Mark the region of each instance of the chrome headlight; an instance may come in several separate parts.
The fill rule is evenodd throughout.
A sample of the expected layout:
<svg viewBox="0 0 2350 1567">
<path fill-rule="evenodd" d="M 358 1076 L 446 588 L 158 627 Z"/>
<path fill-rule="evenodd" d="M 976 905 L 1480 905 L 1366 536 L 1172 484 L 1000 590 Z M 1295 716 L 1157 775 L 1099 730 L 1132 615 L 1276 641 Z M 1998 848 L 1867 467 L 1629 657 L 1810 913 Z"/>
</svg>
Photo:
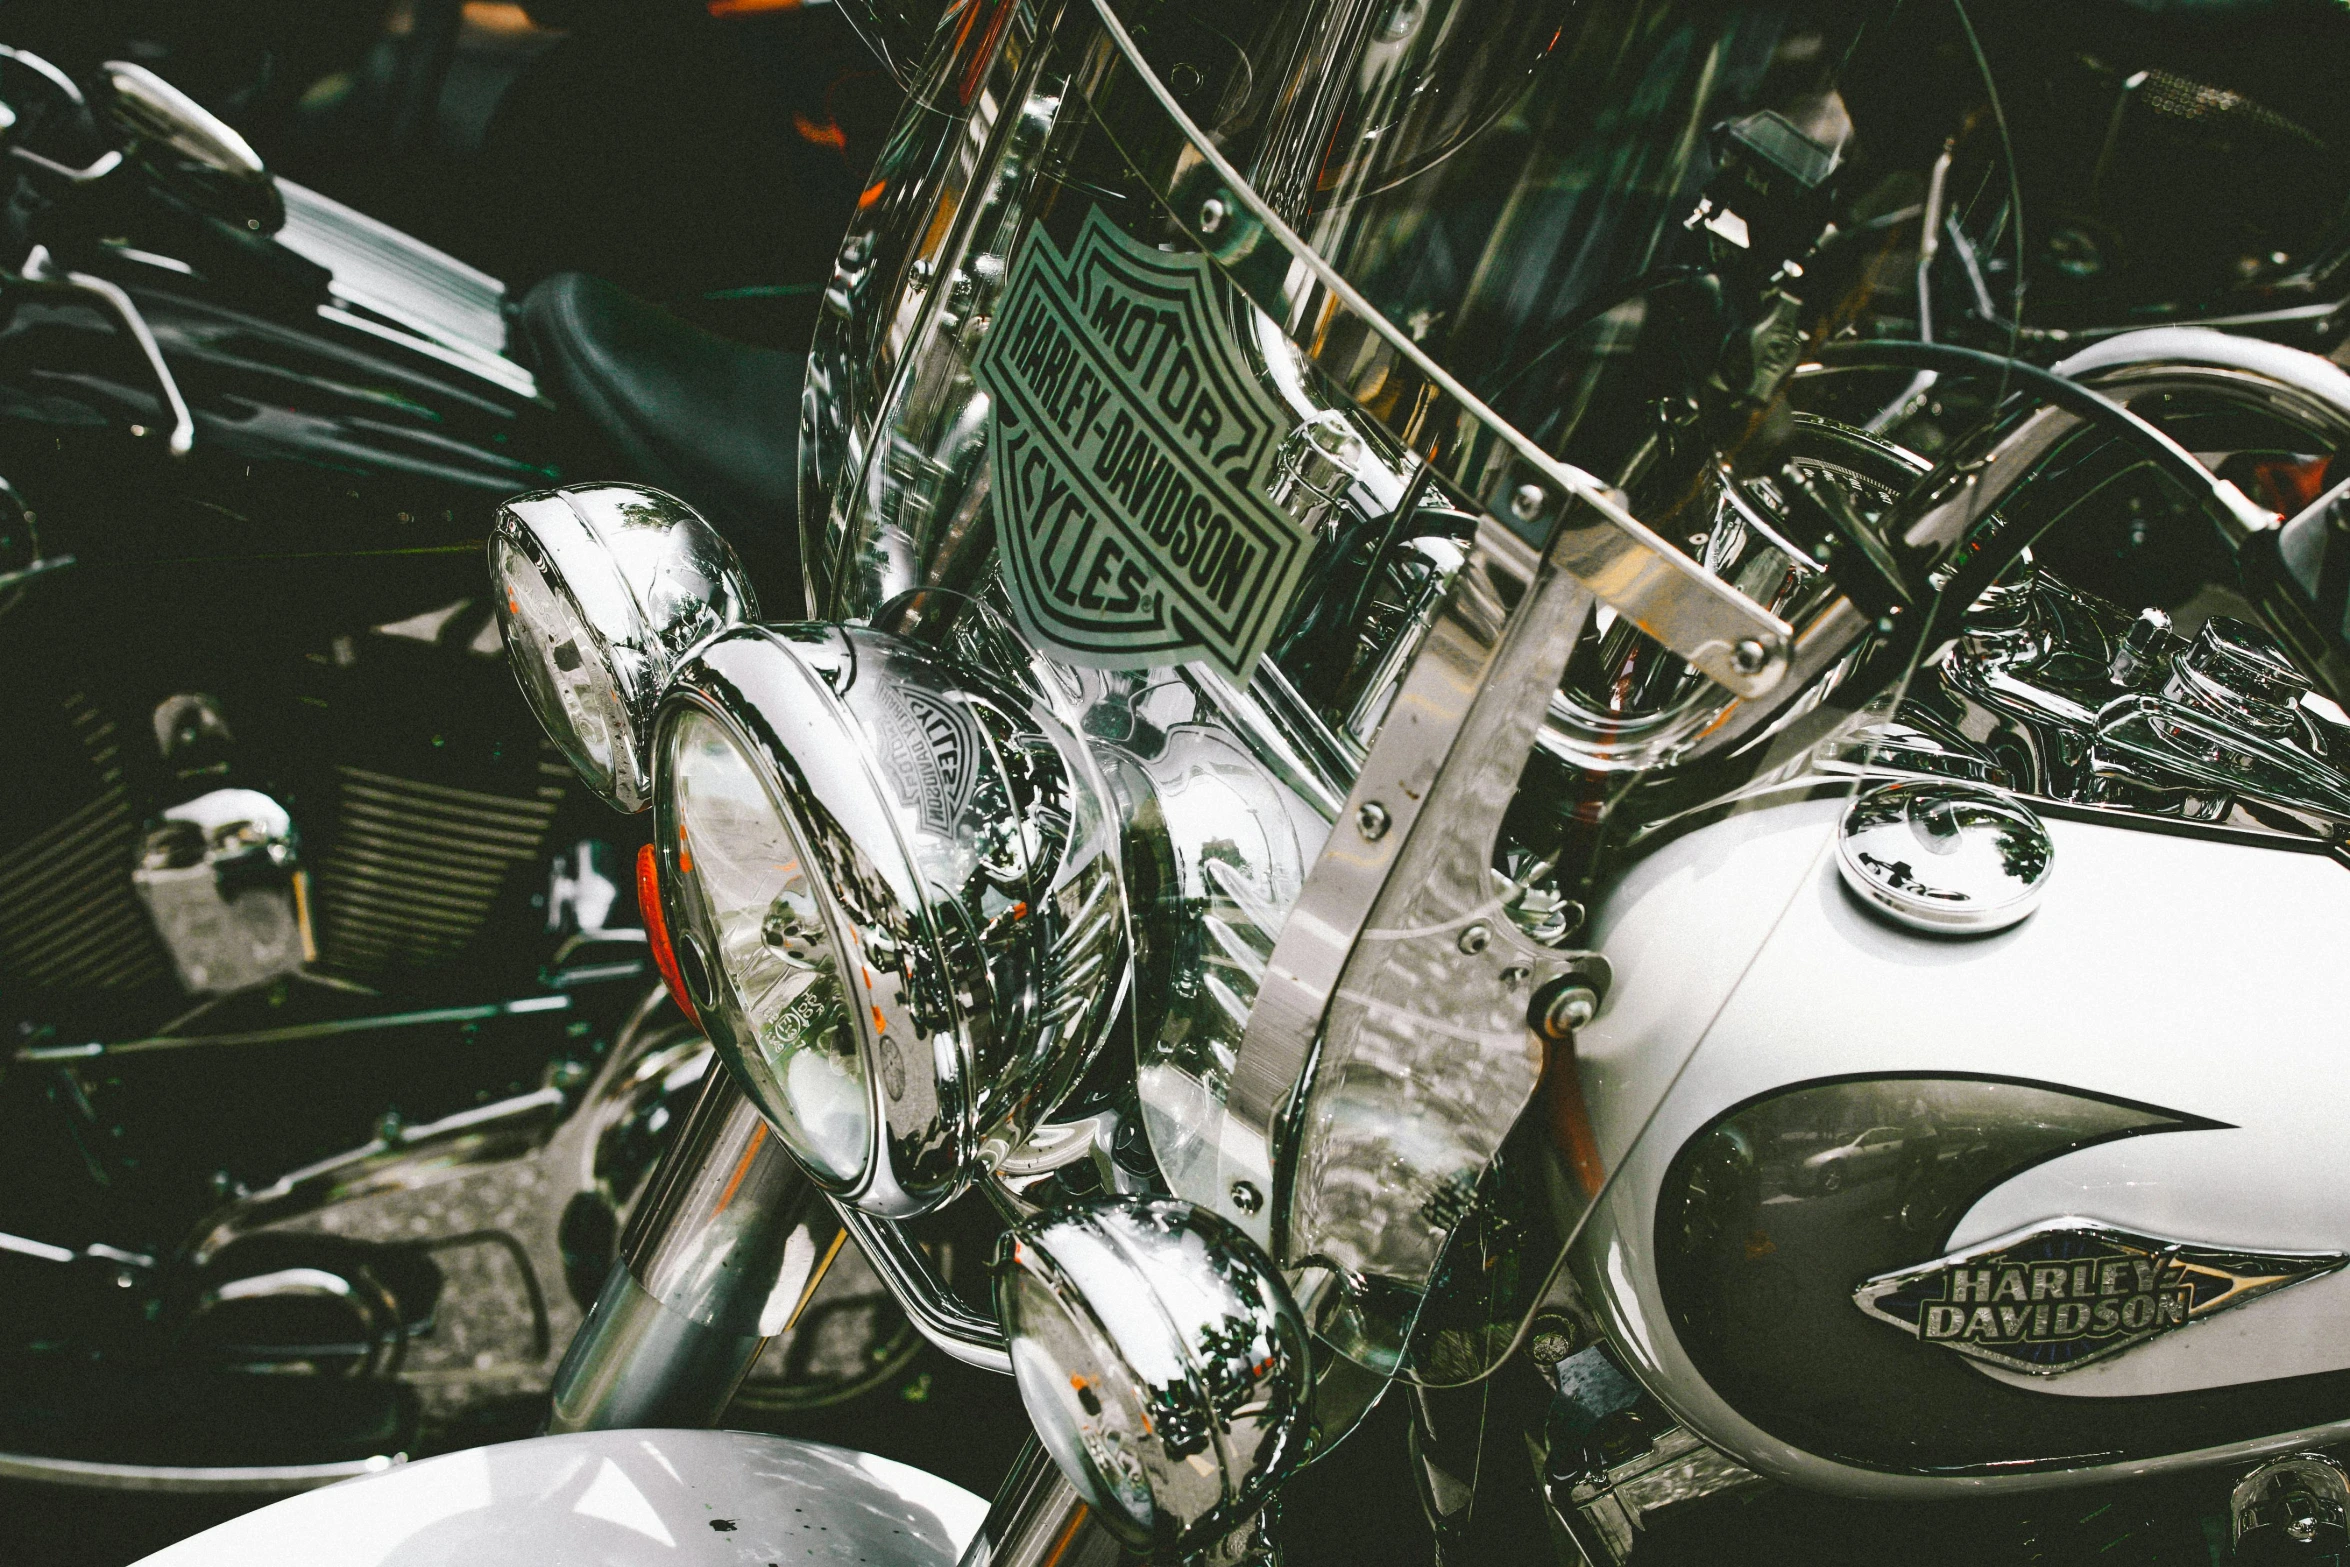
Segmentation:
<svg viewBox="0 0 2350 1567">
<path fill-rule="evenodd" d="M 671 496 L 639 486 L 606 483 L 519 496 L 501 509 L 487 549 L 509 661 L 544 729 L 589 786 L 620 811 L 639 812 L 651 802 L 650 738 L 654 712 L 670 673 L 687 650 L 716 631 L 756 616 L 755 599 L 732 550 L 697 514 Z"/>
<path fill-rule="evenodd" d="M 1107 1527 L 1136 1549 L 1174 1556 L 1213 1543 L 1247 1520 L 1303 1453 L 1310 1370 L 1305 1329 L 1288 1292 L 1256 1247 L 1223 1219 L 1180 1201 L 1137 1199 L 1092 1208 L 1049 1213 L 1015 1228 L 1000 1243 L 995 1292 L 1023 1402 L 1041 1442 Z"/>
<path fill-rule="evenodd" d="M 656 838 L 664 899 L 681 975 L 706 1028 L 744 1086 L 820 1185 L 869 1212 L 901 1216 L 939 1206 L 1029 1133 L 1101 1047 L 1126 973 L 1125 909 L 1116 862 L 1116 820 L 1081 743 L 1023 698 L 898 638 L 854 628 L 744 626 L 718 636 L 678 671 L 657 730 Z"/>
</svg>

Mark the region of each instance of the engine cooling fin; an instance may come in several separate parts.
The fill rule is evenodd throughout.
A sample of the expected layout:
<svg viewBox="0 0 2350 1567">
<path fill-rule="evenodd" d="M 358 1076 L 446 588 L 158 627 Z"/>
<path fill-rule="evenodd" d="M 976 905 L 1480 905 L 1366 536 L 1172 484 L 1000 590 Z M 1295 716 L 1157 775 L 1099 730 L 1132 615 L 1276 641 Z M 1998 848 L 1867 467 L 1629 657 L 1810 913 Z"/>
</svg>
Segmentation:
<svg viewBox="0 0 2350 1567">
<path fill-rule="evenodd" d="M 348 765 L 337 766 L 335 828 L 317 863 L 316 898 L 321 925 L 320 964 L 333 971 L 355 977 L 445 967 L 464 957 L 496 908 L 541 872 L 545 840 L 566 790 L 567 766 L 543 756 L 537 766 L 543 780 L 529 797 L 453 787 Z"/>
<path fill-rule="evenodd" d="M 128 880 L 140 830 L 126 787 L 117 725 L 82 691 L 64 697 L 63 715 L 101 792 L 0 855 L 0 976 L 34 990 L 130 990 L 156 983 L 169 975 L 169 962 Z"/>
</svg>

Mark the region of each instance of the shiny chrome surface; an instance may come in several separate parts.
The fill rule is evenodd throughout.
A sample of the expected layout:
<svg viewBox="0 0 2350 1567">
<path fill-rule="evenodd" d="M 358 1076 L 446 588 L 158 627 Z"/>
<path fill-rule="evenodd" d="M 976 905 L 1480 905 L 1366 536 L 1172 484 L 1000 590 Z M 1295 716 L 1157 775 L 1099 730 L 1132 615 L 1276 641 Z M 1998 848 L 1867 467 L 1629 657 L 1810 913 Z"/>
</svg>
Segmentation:
<svg viewBox="0 0 2350 1567">
<path fill-rule="evenodd" d="M 1008 1341 L 998 1322 L 963 1305 L 897 1223 L 833 1199 L 841 1223 L 856 1240 L 861 1253 L 926 1342 L 961 1363 L 1007 1376 L 1013 1371 Z"/>
<path fill-rule="evenodd" d="M 1118 1538 L 1094 1520 L 1093 1509 L 1032 1437 L 1017 1454 L 980 1528 L 963 1555 L 959 1567 L 1118 1567 L 1129 1560 Z"/>
<path fill-rule="evenodd" d="M 182 985 L 192 994 L 226 993 L 299 971 L 315 953 L 292 815 L 276 799 L 251 789 L 227 787 L 171 807 L 147 830 L 130 877 L 174 960 Z"/>
<path fill-rule="evenodd" d="M 689 988 L 720 1049 L 826 1190 L 871 1213 L 905 1215 L 943 1204 L 1026 1137 L 1103 1045 L 1126 972 L 1125 912 L 1114 839 L 1119 820 L 1081 744 L 1041 705 L 905 640 L 848 628 L 747 627 L 720 636 L 680 670 L 662 713 L 656 830 L 665 900 Z M 813 1122 L 810 1053 L 841 1062 L 820 1103 L 841 1125 Z M 755 781 L 721 782 L 716 762 L 741 757 Z M 765 800 L 699 795 L 696 788 L 763 792 Z M 724 755 L 679 754 L 688 744 L 724 747 Z"/>
<path fill-rule="evenodd" d="M 536 388 L 528 372 L 504 356 L 509 342 L 504 312 L 506 290 L 500 281 L 378 220 L 289 180 L 276 181 L 287 212 L 276 242 L 330 271 L 329 294 L 347 307 L 372 314 L 462 354 L 469 367 L 529 394 Z"/>
<path fill-rule="evenodd" d="M 1549 1499 L 1556 1521 L 1582 1554 L 1587 1567 L 1625 1567 L 1656 1515 L 1675 1506 L 1715 1496 L 1759 1489 L 1764 1480 L 1689 1430 L 1676 1426 L 1659 1436 L 1642 1451 L 1589 1474 L 1551 1485 Z"/>
<path fill-rule="evenodd" d="M 2134 816 L 2206 824 L 2291 846 L 2318 847 L 2350 825 L 2350 720 L 2331 699 L 2314 691 L 2266 631 L 2232 616 L 2213 614 L 2187 639 L 2174 633 L 2159 608 L 2138 615 L 2075 589 L 2028 562 L 1968 609 L 1953 645 L 1879 723 L 1861 729 L 1822 754 L 1827 765 L 1937 774 L 1994 786 L 2036 799 L 2097 810 L 2125 824 Z"/>
<path fill-rule="evenodd" d="M 1311 1374 L 1304 1325 L 1278 1275 L 1240 1232 L 1207 1211 L 1174 1200 L 1131 1199 L 1045 1214 L 1012 1227 L 998 1249 L 996 1292 L 1024 1402 L 1043 1444 L 1109 1530 L 1137 1549 L 1174 1556 L 1224 1540 L 1256 1513 L 1303 1454 Z"/>
<path fill-rule="evenodd" d="M 621 811 L 639 811 L 652 803 L 650 743 L 656 706 L 672 671 L 692 647 L 726 627 L 756 617 L 756 599 L 731 548 L 689 507 L 664 493 L 637 485 L 595 484 L 519 496 L 501 508 L 489 545 L 489 563 L 510 663 L 546 730 L 592 788 Z M 538 582 L 557 598 L 551 605 L 531 591 Z"/>
<path fill-rule="evenodd" d="M 1346 1322 L 1317 1316 L 1317 1327 L 1373 1365 L 1400 1357 L 1410 1321 L 1360 1287 L 1366 1274 L 1413 1293 L 1429 1278 L 1450 1228 L 1439 1194 L 1473 1185 L 1533 1092 L 1546 1057 L 1526 1018 L 1534 992 L 1567 970 L 1566 956 L 1532 940 L 1503 912 L 1492 872 L 1503 818 L 1594 599 L 1556 553 L 1537 564 L 1514 533 L 1488 522 L 1402 684 L 1390 719 L 1373 740 L 1338 828 L 1324 848 L 1275 947 L 1233 1078 L 1226 1134 L 1226 1211 L 1292 1267 L 1321 1258 Z M 1241 1181 L 1272 1199 L 1253 1212 L 1239 1199 Z M 1263 1166 L 1244 1162 L 1263 1147 Z"/>
<path fill-rule="evenodd" d="M 783 1152 L 758 1111 L 722 1072 L 714 1074 L 631 1219 L 609 1278 L 555 1374 L 548 1429 L 555 1432 L 652 1426 L 714 1426 L 769 1338 L 789 1327 L 812 1295 L 832 1257 L 837 1229 L 806 1178 Z"/>
<path fill-rule="evenodd" d="M 360 1459 L 312 1464 L 239 1466 L 175 1466 L 130 1464 L 0 1452 L 0 1479 L 70 1486 L 80 1489 L 191 1495 L 283 1495 L 388 1472 L 406 1462 L 404 1454 L 385 1454 Z"/>
<path fill-rule="evenodd" d="M 270 177 L 263 161 L 241 134 L 178 88 L 143 66 L 119 60 L 102 64 L 99 72 L 109 90 L 108 107 L 120 132 L 133 139 L 153 141 L 212 172 L 249 185 L 267 185 Z"/>
<path fill-rule="evenodd" d="M 2335 1459 L 2319 1453 L 2300 1453 L 2268 1460 L 2248 1472 L 2230 1492 L 2231 1542 L 2239 1558 L 2272 1561 L 2321 1560 L 2350 1546 L 2350 1478 Z"/>
<path fill-rule="evenodd" d="M 99 104 L 128 157 L 154 179 L 219 219 L 254 233 L 274 232 L 284 221 L 284 208 L 273 180 L 258 154 L 241 134 L 186 93 L 144 66 L 116 59 L 99 67 Z"/>
<path fill-rule="evenodd" d="M 1837 864 L 1847 886 L 1870 907 L 1903 926 L 1933 934 L 1966 935 L 1999 931 L 2022 921 L 2038 906 L 2053 868 L 2053 846 L 2045 828 L 2027 807 L 1991 789 L 1955 782 L 1904 782 L 1882 785 L 1857 796 L 1843 814 L 1838 837 Z"/>
</svg>

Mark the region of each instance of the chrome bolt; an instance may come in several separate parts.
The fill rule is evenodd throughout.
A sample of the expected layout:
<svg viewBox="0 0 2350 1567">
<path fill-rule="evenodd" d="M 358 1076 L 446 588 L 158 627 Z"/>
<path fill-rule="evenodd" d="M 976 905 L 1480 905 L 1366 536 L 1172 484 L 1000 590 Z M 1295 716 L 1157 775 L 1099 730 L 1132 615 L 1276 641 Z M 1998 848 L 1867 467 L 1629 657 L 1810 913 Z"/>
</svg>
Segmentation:
<svg viewBox="0 0 2350 1567">
<path fill-rule="evenodd" d="M 1244 1215 L 1254 1216 L 1263 1206 L 1263 1195 L 1255 1185 L 1245 1180 L 1238 1180 L 1231 1185 L 1229 1193 L 1233 1206 Z"/>
<path fill-rule="evenodd" d="M 1229 212 L 1225 204 L 1220 198 L 1209 198 L 1201 207 L 1198 220 L 1198 227 L 1202 233 L 1212 235 L 1221 228 Z"/>
<path fill-rule="evenodd" d="M 1551 1039 L 1561 1042 L 1571 1038 L 1575 1031 L 1588 1024 L 1598 1011 L 1599 998 L 1595 990 L 1588 985 L 1570 979 L 1536 997 L 1536 1023 L 1541 1032 Z"/>
<path fill-rule="evenodd" d="M 926 258 L 916 260 L 909 269 L 908 286 L 917 291 L 927 289 L 934 274 L 934 264 Z"/>
<path fill-rule="evenodd" d="M 1753 674 L 1763 669 L 1769 661 L 1769 651 L 1759 640 L 1749 638 L 1738 641 L 1732 651 L 1732 661 L 1735 668 L 1742 673 Z"/>
<path fill-rule="evenodd" d="M 1533 522 L 1543 513 L 1546 498 L 1540 486 L 1530 483 L 1520 485 L 1513 495 L 1510 504 L 1511 514 L 1520 522 Z"/>
<path fill-rule="evenodd" d="M 1490 931 L 1483 923 L 1467 926 L 1460 934 L 1457 940 L 1458 950 L 1464 954 L 1473 955 L 1483 952 L 1490 943 Z"/>
<path fill-rule="evenodd" d="M 119 1288 L 127 1290 L 133 1288 L 137 1282 L 136 1276 L 128 1269 L 118 1270 L 113 1283 Z"/>
<path fill-rule="evenodd" d="M 1385 835 L 1392 823 L 1390 813 L 1377 801 L 1368 801 L 1360 807 L 1356 815 L 1356 823 L 1361 836 L 1368 841 L 1377 841 Z"/>
</svg>

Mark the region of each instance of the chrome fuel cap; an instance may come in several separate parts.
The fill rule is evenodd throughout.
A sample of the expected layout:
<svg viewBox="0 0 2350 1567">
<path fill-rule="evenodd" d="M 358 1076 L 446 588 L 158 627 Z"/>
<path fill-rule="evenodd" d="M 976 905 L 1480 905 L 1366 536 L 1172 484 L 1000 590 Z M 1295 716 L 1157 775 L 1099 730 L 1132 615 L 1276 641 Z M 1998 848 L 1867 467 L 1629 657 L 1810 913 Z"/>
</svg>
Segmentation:
<svg viewBox="0 0 2350 1567">
<path fill-rule="evenodd" d="M 1972 784 L 1934 780 L 1890 783 L 1864 791 L 1848 806 L 1839 829 L 1838 864 L 1846 885 L 1870 908 L 1909 928 L 1936 934 L 1969 935 L 1999 931 L 2020 922 L 2038 906 L 2051 873 L 2054 845 L 2035 813 L 2005 794 Z"/>
</svg>

